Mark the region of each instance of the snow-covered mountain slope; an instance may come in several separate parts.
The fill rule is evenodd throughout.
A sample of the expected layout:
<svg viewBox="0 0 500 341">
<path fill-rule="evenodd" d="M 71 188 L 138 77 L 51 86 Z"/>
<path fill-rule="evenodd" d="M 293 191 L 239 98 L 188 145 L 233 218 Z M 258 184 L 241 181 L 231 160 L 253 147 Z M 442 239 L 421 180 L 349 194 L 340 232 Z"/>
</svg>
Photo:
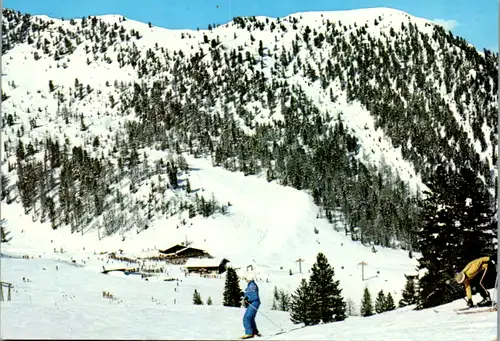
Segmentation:
<svg viewBox="0 0 500 341">
<path fill-rule="evenodd" d="M 36 220 L 50 219 L 54 227 L 72 225 L 74 231 L 102 226 L 108 235 L 119 229 L 113 220 L 134 221 L 140 231 L 148 228 L 151 220 L 182 214 L 199 200 L 187 188 L 185 163 L 176 157 L 184 150 L 196 155 L 210 155 L 214 165 L 251 174 L 266 174 L 268 179 L 310 192 L 329 217 L 340 210 L 345 216 L 346 228 L 355 239 L 364 238 L 379 245 L 410 244 L 403 226 L 414 214 L 413 194 L 426 187 L 421 182 L 437 164 L 447 161 L 453 164 L 469 163 L 492 185 L 490 174 L 496 150 L 496 60 L 488 51 L 482 56 L 461 38 L 454 37 L 432 22 L 389 8 L 336 12 L 298 13 L 280 19 L 259 17 L 235 18 L 230 23 L 207 30 L 167 30 L 113 15 L 66 20 L 26 15 L 4 9 L 4 83 L 3 170 L 11 182 L 3 191 L 7 201 L 19 200 Z M 205 216 L 228 209 L 220 202 L 215 202 Z M 162 163 L 151 164 L 150 153 L 162 153 Z M 372 232 L 382 224 L 384 233 Z M 172 193 L 171 189 L 187 189 Z M 394 203 L 397 209 L 386 208 Z"/>
<path fill-rule="evenodd" d="M 151 256 L 186 239 L 217 257 L 227 257 L 237 268 L 252 264 L 257 269 L 263 300 L 262 310 L 285 327 L 291 327 L 288 314 L 270 311 L 274 286 L 292 293 L 307 274 L 318 252 L 323 252 L 333 266 L 344 296 L 359 305 L 365 286 L 375 295 L 381 288 L 399 301 L 406 274 L 415 274 L 417 261 L 405 251 L 377 245 L 411 247 L 410 233 L 416 225 L 413 194 L 426 187 L 421 182 L 438 163 L 470 163 L 488 182 L 490 168 L 496 161 L 496 59 L 487 50 L 482 56 L 474 48 L 426 20 L 387 8 L 342 12 L 300 13 L 283 18 L 235 18 L 232 22 L 207 30 L 167 30 L 113 15 L 70 20 L 24 15 L 4 9 L 2 109 L 2 181 L 2 220 L 11 242 L 1 244 L 3 254 L 36 259 L 2 259 L 2 278 L 15 284 L 14 301 L 2 306 L 2 326 L 19 317 L 34 327 L 34 318 L 53 310 L 47 317 L 72 316 L 71 322 L 52 329 L 33 328 L 37 336 L 65 337 L 65 333 L 99 319 L 96 327 L 80 337 L 130 337 L 144 337 L 143 326 L 150 326 L 151 338 L 221 338 L 216 329 L 227 321 L 226 338 L 239 336 L 242 311 L 221 307 L 224 278 L 183 277 L 182 267 L 147 260 L 144 266 L 167 271 L 146 281 L 132 275 L 100 274 L 101 269 L 126 265 L 101 254 L 115 252 L 132 259 Z M 292 339 L 324 335 L 369 338 L 374 332 L 386 339 L 420 339 L 421 334 L 409 336 L 402 332 L 416 328 L 418 318 L 430 334 L 442 324 L 464 321 L 453 313 L 407 312 L 403 309 L 368 319 L 363 334 L 354 326 L 360 319 L 307 329 L 314 332 L 288 334 Z M 471 318 L 486 328 L 461 326 L 460 336 L 489 336 L 494 322 L 491 314 Z M 141 329 L 123 328 L 119 333 L 110 325 L 129 325 L 129 320 L 109 320 L 104 317 L 124 315 L 133 309 L 141 322 Z M 205 317 L 221 318 L 201 335 L 176 320 L 180 317 L 206 325 Z M 214 300 L 214 307 L 192 307 L 193 289 Z M 152 329 L 153 315 L 168 320 L 165 329 Z M 4 337 L 30 337 L 12 330 L 1 330 Z M 260 316 L 263 330 L 275 330 L 276 326 Z M 110 291 L 119 301 L 102 299 L 102 291 Z M 387 325 L 391 319 L 403 320 L 397 330 Z M 164 277 L 180 277 L 179 289 Z M 441 329 L 444 340 L 455 332 Z M 102 318 L 86 313 L 97 309 Z M 303 258 L 301 275 L 296 260 Z"/>
<path fill-rule="evenodd" d="M 208 218 L 193 218 L 188 225 L 182 225 L 178 217 L 153 222 L 151 227 L 139 234 L 132 231 L 125 233 L 125 241 L 119 234 L 99 240 L 97 231 L 71 234 L 69 228 L 51 231 L 50 223 L 34 223 L 18 204 L 2 205 L 2 217 L 7 220 L 7 229 L 12 240 L 7 244 L 2 244 L 2 252 L 10 255 L 21 256 L 26 254 L 30 256 L 69 261 L 74 260 L 95 272 L 114 266 L 119 267 L 120 262 L 109 261 L 107 256 L 99 256 L 104 260 L 91 262 L 88 257 L 94 258 L 102 252 L 117 252 L 123 249 L 123 256 L 134 259 L 138 257 L 157 256 L 159 250 L 164 250 L 187 239 L 191 246 L 203 249 L 218 258 L 227 258 L 237 268 L 253 265 L 259 277 L 264 281 L 268 279 L 270 283 L 262 283 L 266 306 L 271 307 L 273 290 L 275 285 L 291 293 L 296 289 L 301 279 L 309 277 L 309 270 L 315 261 L 318 252 L 324 253 L 335 270 L 335 277 L 340 280 L 344 296 L 360 303 L 364 287 L 368 286 L 374 293 L 380 290 L 390 291 L 397 303 L 401 297 L 401 292 L 406 282 L 404 275 L 416 275 L 416 258 L 410 259 L 405 251 L 376 247 L 375 254 L 370 247 L 353 241 L 342 232 L 337 232 L 326 219 L 317 219 L 318 209 L 311 201 L 310 196 L 298 190 L 273 184 L 253 176 L 248 177 L 211 166 L 209 161 L 185 157 L 193 170 L 189 177 L 193 190 L 211 191 L 219 202 L 232 202 L 227 215 L 218 214 Z M 304 260 L 301 275 L 297 261 L 300 257 Z M 222 304 L 220 295 L 213 298 L 215 304 Z M 367 262 L 366 268 L 362 269 L 360 262 Z M 151 266 L 158 267 L 161 262 L 153 262 Z M 224 280 L 220 280 L 219 285 L 222 289 Z M 60 254 L 61 249 L 67 253 Z"/>
<path fill-rule="evenodd" d="M 94 339 L 235 339 L 243 333 L 242 320 L 244 309 L 224 307 L 217 303 L 221 294 L 222 281 L 215 279 L 204 279 L 191 277 L 181 278 L 181 282 L 146 281 L 130 278 L 99 274 L 69 263 L 45 259 L 22 259 L 2 258 L 1 279 L 8 279 L 15 285 L 11 295 L 12 300 L 1 302 L 1 338 Z M 292 340 L 329 340 L 333 339 L 352 340 L 464 340 L 493 341 L 496 334 L 496 313 L 484 313 L 464 315 L 457 315 L 453 310 L 464 306 L 464 302 L 460 300 L 437 308 L 414 311 L 409 307 L 369 317 L 349 317 L 346 321 L 291 330 L 299 326 L 291 324 L 288 313 L 270 310 L 269 306 L 264 304 L 255 320 L 263 336 L 259 339 Z M 214 305 L 194 306 L 189 299 L 196 288 L 200 292 L 204 301 L 210 296 L 214 299 Z M 109 292 L 114 298 L 103 297 L 103 292 Z M 281 330 L 288 332 L 275 336 Z M 266 296 L 268 290 L 262 290 Z M 265 288 L 265 283 L 258 283 Z"/>
<path fill-rule="evenodd" d="M 349 11 L 297 13 L 281 19 L 262 17 L 236 20 L 208 31 L 172 30 L 154 27 L 116 15 L 108 15 L 86 20 L 77 19 L 63 21 L 42 16 L 7 21 L 6 40 L 7 51 L 4 66 L 7 82 L 13 81 L 17 89 L 4 89 L 12 99 L 6 103 L 6 112 L 14 111 L 26 127 L 33 116 L 43 122 L 58 111 L 57 100 L 48 93 L 48 80 L 52 81 L 57 92 L 64 94 L 74 87 L 75 97 L 65 104 L 74 115 L 73 131 L 65 125 L 64 130 L 76 145 L 92 139 L 95 135 L 105 139 L 104 126 L 108 132 L 116 115 L 123 119 L 123 112 L 116 114 L 119 105 L 109 105 L 111 95 L 117 104 L 125 86 L 140 79 L 149 83 L 155 80 L 163 80 L 170 84 L 167 89 L 178 90 L 171 78 L 191 61 L 197 59 L 209 68 L 205 71 L 214 79 L 223 80 L 225 72 L 223 63 L 217 59 L 233 51 L 239 51 L 256 61 L 248 70 L 235 69 L 252 78 L 258 70 L 269 81 L 288 83 L 304 90 L 321 112 L 336 116 L 338 112 L 361 145 L 360 154 L 379 165 L 382 155 L 392 168 L 415 188 L 423 185 L 410 160 L 401 154 L 401 146 L 395 146 L 392 138 L 375 123 L 376 118 L 363 101 L 348 99 L 345 84 L 361 82 L 363 74 L 356 72 L 361 63 L 374 63 L 367 57 L 346 66 L 342 60 L 355 45 L 360 29 L 363 49 L 378 41 L 393 53 L 403 39 L 416 29 L 421 36 L 416 43 L 428 49 L 427 54 L 408 61 L 408 69 L 413 65 L 436 59 L 434 73 L 427 75 L 438 96 L 448 104 L 458 125 L 477 146 L 480 157 L 490 162 L 495 148 L 488 141 L 489 136 L 497 131 L 487 121 L 480 128 L 486 139 L 486 149 L 480 150 L 480 137 L 474 134 L 471 127 L 476 109 L 470 102 L 461 113 L 457 112 L 456 101 L 469 96 L 454 97 L 439 78 L 446 75 L 445 63 L 447 59 L 436 35 L 439 30 L 433 22 L 387 7 Z M 324 62 L 329 59 L 332 65 L 341 64 L 342 74 L 326 87 L 319 81 L 312 81 L 299 69 L 308 65 L 317 73 L 316 78 L 329 71 Z M 261 123 L 283 119 L 279 105 L 271 112 L 260 99 L 245 104 L 246 109 L 261 112 L 254 120 Z M 474 80 L 485 72 L 483 65 L 464 65 L 468 80 Z M 279 55 L 290 48 L 294 43 L 301 45 L 293 59 L 284 65 Z M 88 94 L 83 90 L 79 99 L 75 79 L 97 92 Z M 490 79 L 484 95 L 495 97 L 496 80 Z M 92 125 L 86 133 L 77 132 L 80 128 L 80 115 Z M 391 88 L 398 93 L 402 92 L 395 75 L 390 75 Z M 347 51 L 329 51 L 334 45 L 341 45 L 346 37 Z M 449 137 L 452 133 L 439 124 L 434 127 L 439 133 Z M 373 58 L 386 58 L 385 51 L 377 46 Z M 332 30 L 341 32 L 339 36 L 333 34 L 331 44 L 323 43 Z M 300 35 L 315 35 L 314 46 L 308 37 L 302 43 Z M 36 136 L 45 136 L 48 126 L 37 130 Z M 455 46 L 450 48 L 454 54 L 467 52 Z M 337 97 L 333 104 L 329 98 L 329 93 L 332 89 Z M 222 111 L 222 103 L 215 100 L 215 110 Z M 32 111 L 40 109 L 38 114 L 26 115 L 28 107 Z M 414 92 L 416 86 L 410 82 L 407 92 Z M 410 146 L 420 142 L 416 138 L 407 141 Z M 374 73 L 375 65 L 370 65 L 365 72 Z M 410 105 L 403 97 L 401 110 Z M 374 87 L 379 79 L 367 79 Z M 427 42 L 421 37 L 433 37 L 435 41 Z M 63 120 L 51 117 L 53 122 L 61 124 Z M 404 75 L 405 62 L 398 66 Z M 20 44 L 15 40 L 24 39 L 26 43 Z M 7 103 L 16 103 L 14 109 Z M 103 86 L 107 82 L 116 86 Z M 36 71 L 37 78 L 30 76 Z"/>
</svg>

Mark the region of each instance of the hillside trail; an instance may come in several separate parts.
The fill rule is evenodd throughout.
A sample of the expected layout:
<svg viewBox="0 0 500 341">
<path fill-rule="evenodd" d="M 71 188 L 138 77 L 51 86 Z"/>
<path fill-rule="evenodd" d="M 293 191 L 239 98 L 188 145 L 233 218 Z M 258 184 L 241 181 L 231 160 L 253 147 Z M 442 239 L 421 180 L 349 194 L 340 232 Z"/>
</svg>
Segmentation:
<svg viewBox="0 0 500 341">
<path fill-rule="evenodd" d="M 304 242 L 304 232 L 310 230 L 310 235 L 314 229 L 312 219 L 315 215 L 314 208 L 311 204 L 308 194 L 289 187 L 284 187 L 253 176 L 246 177 L 241 173 L 231 173 L 222 168 L 213 168 L 207 160 L 187 157 L 189 165 L 195 170 L 191 172 L 191 182 L 203 188 L 205 192 L 213 192 L 219 201 L 231 203 L 229 219 L 233 219 L 236 229 L 245 230 L 250 240 L 244 243 L 249 252 L 258 249 L 259 257 L 272 256 L 283 250 L 283 248 L 298 247 Z"/>
</svg>

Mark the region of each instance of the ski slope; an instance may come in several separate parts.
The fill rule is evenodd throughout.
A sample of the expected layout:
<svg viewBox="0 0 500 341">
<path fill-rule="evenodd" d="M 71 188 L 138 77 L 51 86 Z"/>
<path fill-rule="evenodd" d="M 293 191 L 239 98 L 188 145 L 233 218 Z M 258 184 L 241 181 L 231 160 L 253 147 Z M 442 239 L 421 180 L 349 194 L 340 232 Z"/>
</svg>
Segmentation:
<svg viewBox="0 0 500 341">
<path fill-rule="evenodd" d="M 465 306 L 462 300 L 438 308 L 442 311 L 437 314 L 434 310 L 416 311 L 406 308 L 368 318 L 350 317 L 344 322 L 309 327 L 273 337 L 273 333 L 298 327 L 290 322 L 288 312 L 271 311 L 274 287 L 293 293 L 302 278 L 306 278 L 318 252 L 323 252 L 335 270 L 335 278 L 339 280 L 344 298 L 353 300 L 358 310 L 365 285 L 369 288 L 374 299 L 380 289 L 391 293 L 397 304 L 406 280 L 403 274 L 415 274 L 417 261 L 409 258 L 407 252 L 376 247 L 377 251 L 353 241 L 322 218 L 317 218 L 318 210 L 307 193 L 274 184 L 255 176 L 247 176 L 212 167 L 209 160 L 185 156 L 191 170 L 187 174 L 193 190 L 212 192 L 218 201 L 231 203 L 228 214 L 194 219 L 187 225 L 182 225 L 177 216 L 158 221 L 147 230 L 139 234 L 129 230 L 124 239 L 117 235 L 99 240 L 95 232 L 71 235 L 68 229 L 51 230 L 50 224 L 33 223 L 18 204 L 2 205 L 2 216 L 8 220 L 6 225 L 12 239 L 8 244 L 2 244 L 1 279 L 14 284 L 11 302 L 2 302 L 1 311 L 2 338 L 39 338 L 62 339 L 72 338 L 127 339 L 147 338 L 162 339 L 233 339 L 243 334 L 242 319 L 244 308 L 229 308 L 221 306 L 225 277 L 209 278 L 184 274 L 182 266 L 166 264 L 145 264 L 152 267 L 165 266 L 165 272 L 145 280 L 136 275 L 126 275 L 120 272 L 101 273 L 103 265 L 107 269 L 135 266 L 109 259 L 105 253 L 122 251 L 122 255 L 131 258 L 158 255 L 158 249 L 164 249 L 188 239 L 194 247 L 203 248 L 215 257 L 227 257 L 236 268 L 254 265 L 263 303 L 256 321 L 265 339 L 422 340 L 436 339 L 473 340 L 491 340 L 496 331 L 496 314 L 490 313 L 462 316 L 456 315 L 452 308 Z M 205 302 L 211 296 L 213 306 L 193 306 L 192 299 L 195 288 Z M 298 270 L 297 258 L 303 258 L 302 275 Z M 116 299 L 103 298 L 103 291 L 111 293 Z M 361 261 L 367 262 L 362 280 Z"/>
<path fill-rule="evenodd" d="M 12 301 L 1 302 L 1 338 L 74 339 L 234 339 L 243 334 L 242 319 L 245 309 L 224 307 L 214 302 L 213 306 L 195 306 L 186 300 L 174 305 L 172 299 L 189 296 L 196 287 L 203 293 L 209 286 L 201 284 L 201 279 L 180 282 L 178 288 L 174 282 L 146 282 L 130 276 L 114 276 L 99 274 L 89 269 L 76 266 L 70 263 L 46 259 L 24 259 L 2 258 L 2 278 L 12 281 L 15 288 L 12 294 Z M 433 310 L 411 311 L 409 307 L 370 317 L 349 317 L 346 321 L 303 328 L 278 335 L 268 335 L 298 327 L 290 322 L 287 312 L 270 311 L 269 306 L 263 306 L 255 321 L 264 336 L 259 339 L 280 340 L 443 340 L 493 340 L 496 333 L 496 313 L 485 313 L 465 315 L 458 315 L 452 310 L 465 304 L 457 301 Z M 110 291 L 116 299 L 102 298 L 102 291 Z M 22 282 L 23 277 L 31 281 Z"/>
<path fill-rule="evenodd" d="M 36 257 L 62 259 L 69 261 L 73 259 L 83 265 L 82 260 L 86 260 L 86 266 L 100 272 L 104 262 L 87 258 L 95 253 L 123 251 L 123 256 L 132 258 L 158 254 L 158 249 L 166 249 L 187 239 L 193 247 L 204 249 L 215 257 L 228 259 L 234 267 L 254 266 L 259 278 L 269 280 L 269 287 L 264 290 L 268 297 L 265 304 L 272 306 L 272 290 L 275 285 L 292 293 L 298 286 L 301 279 L 309 277 L 308 271 L 316 260 L 318 252 L 324 253 L 335 270 L 335 278 L 340 280 L 344 296 L 359 303 L 365 285 L 374 293 L 382 289 L 386 292 L 390 291 L 396 302 L 400 299 L 400 293 L 406 282 L 405 274 L 416 274 L 418 253 L 411 260 L 406 251 L 375 247 L 375 254 L 370 247 L 351 240 L 350 236 L 346 236 L 341 221 L 338 230 L 324 218 L 317 218 L 319 210 L 314 204 L 310 195 L 302 191 L 268 182 L 263 178 L 248 176 L 213 167 L 209 160 L 185 156 L 190 168 L 188 176 L 193 191 L 212 193 L 219 202 L 231 202 L 228 213 L 205 218 L 198 216 L 183 225 L 179 216 L 153 221 L 151 227 L 139 234 L 132 230 L 124 234 L 125 239 L 116 235 L 99 240 L 97 231 L 90 231 L 83 235 L 78 233 L 71 235 L 69 228 L 53 231 L 48 223 L 33 223 L 18 204 L 2 205 L 3 216 L 7 221 L 7 228 L 13 238 L 11 243 L 2 247 L 2 252 L 18 256 L 30 254 Z M 304 260 L 301 265 L 302 275 L 296 261 L 300 258 Z M 361 262 L 367 262 L 363 272 Z M 152 151 L 151 160 L 156 157 Z M 59 253 L 61 248 L 67 253 Z"/>
<path fill-rule="evenodd" d="M 48 223 L 33 222 L 17 201 L 9 206 L 3 201 L 1 211 L 12 241 L 1 245 L 1 279 L 14 284 L 11 302 L 1 302 L 1 338 L 95 339 L 233 339 L 243 334 L 242 321 L 243 309 L 222 307 L 222 296 L 225 277 L 211 278 L 185 275 L 181 266 L 145 261 L 143 265 L 157 269 L 164 266 L 165 271 L 146 280 L 137 275 L 112 272 L 106 275 L 100 273 L 103 266 L 107 269 L 136 266 L 111 260 L 106 255 L 112 252 L 131 258 L 159 255 L 158 251 L 187 240 L 218 258 L 226 257 L 234 267 L 241 268 L 251 265 L 255 268 L 263 302 L 257 322 L 266 339 L 419 340 L 492 340 L 496 330 L 496 313 L 457 316 L 452 308 L 465 306 L 462 300 L 440 307 L 436 310 L 411 311 L 411 307 L 367 318 L 352 316 L 343 322 L 310 327 L 273 337 L 268 335 L 296 327 L 290 322 L 288 313 L 271 311 L 274 287 L 293 293 L 302 278 L 306 278 L 318 252 L 324 252 L 334 269 L 345 299 L 353 301 L 358 310 L 364 288 L 368 286 L 374 299 L 379 289 L 391 293 L 397 304 L 406 281 L 404 274 L 415 274 L 418 254 L 411 260 L 405 251 L 364 246 L 344 234 L 341 214 L 337 224 L 333 225 L 324 220 L 308 193 L 266 182 L 263 178 L 235 173 L 213 167 L 210 161 L 184 155 L 191 169 L 180 177 L 181 181 L 189 180 L 193 191 L 209 197 L 213 194 L 219 203 L 230 203 L 227 214 L 204 218 L 197 216 L 183 224 L 184 216 L 177 215 L 154 221 L 148 229 L 138 234 L 133 230 L 101 239 L 96 229 L 71 235 L 68 227 L 53 231 Z M 69 146 L 88 145 L 98 136 L 102 146 L 89 153 L 94 156 L 110 153 L 115 133 L 120 133 L 125 119 L 133 119 L 133 113 L 123 113 L 109 104 L 109 95 L 119 98 L 121 89 L 137 81 L 137 71 L 128 64 L 121 67 L 116 62 L 119 51 L 109 47 L 106 54 L 113 62 L 107 63 L 97 58 L 88 64 L 84 46 L 92 41 L 84 39 L 73 53 L 57 61 L 47 54 L 34 59 L 34 46 L 24 43 L 5 53 L 6 91 L 11 98 L 2 105 L 3 111 L 15 114 L 16 124 L 1 130 L 6 140 L 17 141 L 18 126 L 31 127 L 31 120 L 38 122 L 21 137 L 25 144 L 50 136 L 59 138 L 72 137 Z M 103 22 L 139 32 L 142 39 L 119 43 L 122 48 L 134 46 L 143 53 L 157 44 L 169 51 L 183 51 L 188 58 L 198 51 L 209 52 L 210 46 L 202 42 L 204 34 L 213 39 L 219 36 L 227 50 L 244 47 L 242 51 L 256 53 L 255 46 L 247 45 L 251 34 L 271 51 L 290 46 L 296 34 L 290 19 L 281 21 L 288 32 L 249 31 L 231 23 L 210 30 L 168 30 L 131 20 L 122 21 L 119 15 L 102 16 Z M 402 159 L 401 153 L 380 130 L 376 130 L 373 121 L 359 104 L 348 104 L 339 83 L 331 87 L 341 95 L 333 107 L 325 90 L 299 76 L 290 75 L 291 69 L 285 74 L 291 84 L 299 85 L 323 112 L 341 113 L 349 129 L 361 140 L 363 157 L 377 164 L 384 160 L 414 187 L 423 187 L 411 164 Z M 369 23 L 368 30 L 375 38 L 409 21 L 425 32 L 432 33 L 431 22 L 395 10 L 383 8 L 353 11 L 304 13 L 292 14 L 289 18 L 300 18 L 299 27 L 307 26 L 319 30 L 327 19 L 349 25 Z M 9 161 L 15 163 L 15 143 L 6 148 L 0 146 L 3 156 L 2 173 L 11 176 L 12 184 L 17 181 L 17 173 L 9 170 Z M 48 86 L 50 80 L 61 94 L 71 99 L 66 110 L 72 114 L 68 124 L 59 113 L 59 102 Z M 54 19 L 52 29 L 36 33 L 40 37 L 52 41 L 52 31 L 62 28 L 75 32 L 81 26 L 72 26 L 70 22 Z M 257 103 L 250 103 L 260 110 L 262 122 L 280 118 L 278 108 L 273 115 Z M 205 303 L 210 296 L 214 306 L 194 306 L 191 299 L 196 288 Z M 304 49 L 299 54 L 306 62 L 329 52 L 326 47 L 312 55 Z M 92 88 L 82 99 L 76 100 L 76 78 L 79 83 Z M 146 150 L 150 162 L 166 156 L 164 151 Z M 272 59 L 264 59 L 271 64 L 255 67 L 268 76 L 272 72 Z M 159 79 L 172 76 L 170 66 L 157 75 Z M 387 18 L 376 27 L 370 23 L 379 15 Z M 147 183 L 137 194 L 147 200 Z M 104 298 L 102 292 L 110 292 L 116 299 Z M 346 26 L 346 35 L 356 29 Z M 82 131 L 82 120 L 90 126 Z M 488 146 L 483 155 L 492 155 Z M 297 261 L 303 259 L 300 273 Z M 45 21 L 52 20 L 45 16 L 37 16 Z"/>
</svg>

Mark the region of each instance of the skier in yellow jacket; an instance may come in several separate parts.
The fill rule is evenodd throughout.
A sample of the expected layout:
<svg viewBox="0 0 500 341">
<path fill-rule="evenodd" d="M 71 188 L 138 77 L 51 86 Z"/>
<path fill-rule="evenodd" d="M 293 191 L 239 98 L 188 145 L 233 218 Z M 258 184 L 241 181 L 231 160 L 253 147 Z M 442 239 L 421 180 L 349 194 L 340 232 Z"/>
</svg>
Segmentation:
<svg viewBox="0 0 500 341">
<path fill-rule="evenodd" d="M 482 276 L 479 282 L 481 290 L 479 290 L 483 300 L 478 303 L 478 306 L 484 306 L 491 305 L 491 298 L 489 293 L 483 285 L 481 280 L 483 280 L 489 265 L 491 261 L 489 256 L 485 256 L 474 260 L 468 263 L 462 271 L 456 274 L 455 279 L 458 284 L 464 284 L 466 293 L 468 299 L 467 303 L 470 308 L 474 305 L 472 299 L 472 291 L 470 282 L 480 273 L 483 272 Z"/>
</svg>

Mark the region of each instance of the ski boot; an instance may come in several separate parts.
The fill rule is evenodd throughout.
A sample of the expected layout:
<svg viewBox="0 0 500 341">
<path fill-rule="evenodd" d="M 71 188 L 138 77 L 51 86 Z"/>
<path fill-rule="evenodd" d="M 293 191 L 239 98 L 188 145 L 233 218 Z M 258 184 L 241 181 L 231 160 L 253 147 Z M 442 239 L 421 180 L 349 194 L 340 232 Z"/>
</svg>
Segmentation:
<svg viewBox="0 0 500 341">
<path fill-rule="evenodd" d="M 493 304 L 492 299 L 491 301 L 491 297 L 489 293 L 490 292 L 486 292 L 486 297 L 483 296 L 483 300 L 478 303 L 477 306 L 479 307 L 483 307 L 492 306 Z"/>
<path fill-rule="evenodd" d="M 490 298 L 486 298 L 484 299 L 478 303 L 477 304 L 478 307 L 489 307 L 493 305 L 493 303 Z"/>
</svg>

